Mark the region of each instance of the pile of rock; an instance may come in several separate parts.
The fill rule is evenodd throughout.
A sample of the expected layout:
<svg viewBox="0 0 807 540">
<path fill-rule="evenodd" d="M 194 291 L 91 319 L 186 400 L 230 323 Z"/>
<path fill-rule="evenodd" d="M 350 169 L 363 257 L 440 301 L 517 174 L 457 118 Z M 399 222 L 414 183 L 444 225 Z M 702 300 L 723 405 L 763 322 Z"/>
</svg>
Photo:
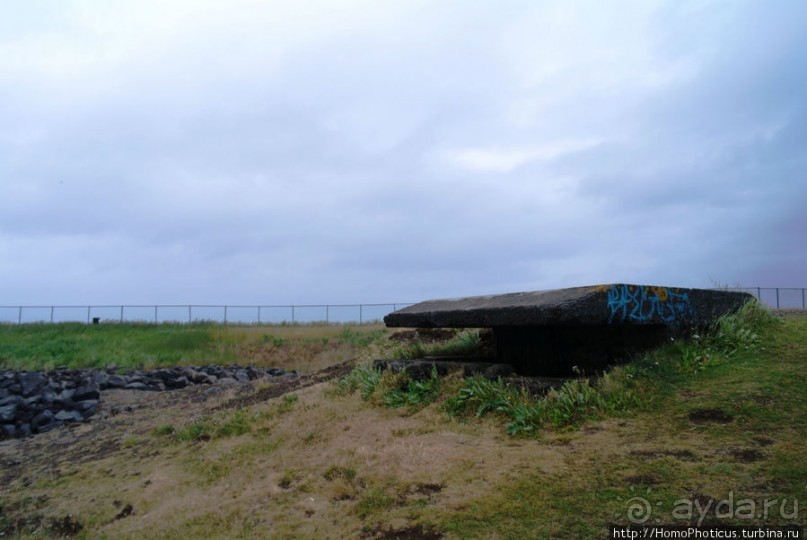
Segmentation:
<svg viewBox="0 0 807 540">
<path fill-rule="evenodd" d="M 26 436 L 47 431 L 67 422 L 78 422 L 87 420 L 96 413 L 102 389 L 121 389 L 160 391 L 183 388 L 190 385 L 243 382 L 266 377 L 276 377 L 297 373 L 275 368 L 263 368 L 236 366 L 184 366 L 158 369 L 153 371 L 132 370 L 120 375 L 114 365 L 104 369 L 58 369 L 51 372 L 0 370 L 0 439 Z"/>
</svg>

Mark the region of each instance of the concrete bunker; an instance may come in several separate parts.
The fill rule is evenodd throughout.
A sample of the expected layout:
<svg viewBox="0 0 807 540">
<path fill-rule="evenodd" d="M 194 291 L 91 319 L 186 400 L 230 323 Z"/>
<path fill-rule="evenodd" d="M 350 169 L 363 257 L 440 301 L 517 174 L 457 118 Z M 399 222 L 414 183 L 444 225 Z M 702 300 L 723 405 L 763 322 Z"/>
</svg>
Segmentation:
<svg viewBox="0 0 807 540">
<path fill-rule="evenodd" d="M 629 284 L 620 283 L 541 291 L 426 301 L 396 311 L 383 318 L 387 327 L 424 328 L 490 328 L 495 338 L 495 357 L 473 360 L 511 365 L 519 375 L 557 377 L 573 375 L 580 371 L 591 373 L 602 370 L 609 365 L 629 360 L 633 355 L 653 348 L 692 329 L 710 326 L 721 315 L 734 311 L 752 298 L 750 294 L 732 291 Z"/>
</svg>

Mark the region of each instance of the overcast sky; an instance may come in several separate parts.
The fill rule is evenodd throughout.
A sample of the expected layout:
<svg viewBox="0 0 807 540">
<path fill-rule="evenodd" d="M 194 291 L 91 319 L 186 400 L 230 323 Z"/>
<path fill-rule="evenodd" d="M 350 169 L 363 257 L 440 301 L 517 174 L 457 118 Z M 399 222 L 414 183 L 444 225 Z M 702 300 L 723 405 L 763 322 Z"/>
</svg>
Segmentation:
<svg viewBox="0 0 807 540">
<path fill-rule="evenodd" d="M 807 286 L 807 3 L 803 1 L 465 1 L 25 0 L 0 5 L 0 304 L 183 303 L 335 303 L 394 302 L 616 282 L 688 286 Z"/>
</svg>

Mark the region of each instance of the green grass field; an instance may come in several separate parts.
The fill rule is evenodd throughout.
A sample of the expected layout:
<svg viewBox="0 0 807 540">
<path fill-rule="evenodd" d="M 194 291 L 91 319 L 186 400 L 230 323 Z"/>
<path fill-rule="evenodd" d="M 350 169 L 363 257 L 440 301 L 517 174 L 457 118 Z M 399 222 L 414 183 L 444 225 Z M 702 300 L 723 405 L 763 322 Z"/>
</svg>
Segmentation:
<svg viewBox="0 0 807 540">
<path fill-rule="evenodd" d="M 121 369 L 136 368 L 151 368 L 182 364 L 245 364 L 268 365 L 273 359 L 284 364 L 271 367 L 308 369 L 312 357 L 331 351 L 340 351 L 342 356 L 353 354 L 360 348 L 385 336 L 387 332 L 379 325 L 331 326 L 299 325 L 253 325 L 187 324 L 145 324 L 135 323 L 88 325 L 80 323 L 0 325 L 0 368 L 39 370 L 43 369 L 116 366 Z"/>
</svg>

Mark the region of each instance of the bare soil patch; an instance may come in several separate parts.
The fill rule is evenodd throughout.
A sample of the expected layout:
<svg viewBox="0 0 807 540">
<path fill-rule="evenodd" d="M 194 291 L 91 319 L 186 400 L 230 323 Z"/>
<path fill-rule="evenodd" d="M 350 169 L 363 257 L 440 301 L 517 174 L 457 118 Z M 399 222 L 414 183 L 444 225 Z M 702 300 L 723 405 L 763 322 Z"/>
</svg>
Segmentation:
<svg viewBox="0 0 807 540">
<path fill-rule="evenodd" d="M 697 460 L 696 455 L 691 450 L 683 449 L 660 449 L 658 450 L 634 450 L 629 453 L 632 456 L 643 458 L 653 458 L 672 457 L 680 460 L 693 461 Z"/>
<path fill-rule="evenodd" d="M 737 461 L 745 463 L 749 463 L 759 461 L 765 459 L 766 455 L 762 452 L 756 449 L 750 448 L 736 448 L 729 451 L 730 455 Z"/>
<path fill-rule="evenodd" d="M 379 540 L 440 540 L 445 537 L 440 533 L 434 530 L 419 525 L 412 527 L 407 527 L 399 529 L 391 529 L 384 527 L 380 527 L 373 531 L 371 538 Z"/>
<path fill-rule="evenodd" d="M 711 422 L 716 423 L 729 423 L 733 421 L 733 416 L 720 409 L 714 408 L 706 408 L 702 409 L 695 409 L 691 411 L 688 416 L 690 422 L 697 424 L 702 424 Z"/>
</svg>

